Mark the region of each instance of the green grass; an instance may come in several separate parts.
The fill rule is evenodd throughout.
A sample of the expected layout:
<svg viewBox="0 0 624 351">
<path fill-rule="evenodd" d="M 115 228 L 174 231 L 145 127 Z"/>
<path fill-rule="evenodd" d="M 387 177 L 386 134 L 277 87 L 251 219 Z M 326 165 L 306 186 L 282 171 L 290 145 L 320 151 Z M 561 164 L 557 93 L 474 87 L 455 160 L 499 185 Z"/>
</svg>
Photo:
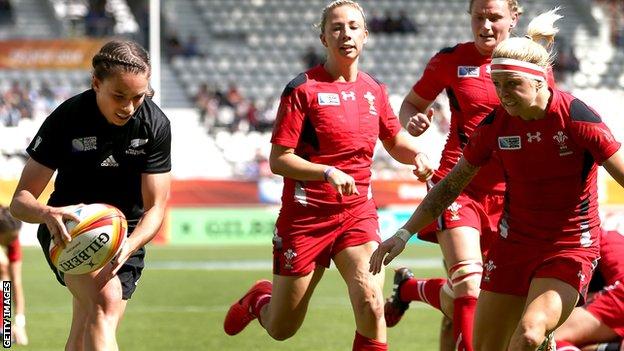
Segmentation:
<svg viewBox="0 0 624 351">
<path fill-rule="evenodd" d="M 201 262 L 211 261 L 270 260 L 271 248 L 267 246 L 233 247 L 149 247 L 147 265 L 137 290 L 129 303 L 118 334 L 118 340 L 121 350 L 207 350 L 211 351 L 272 350 L 350 350 L 354 332 L 354 322 L 344 282 L 335 269 L 328 270 L 316 290 L 303 326 L 293 338 L 283 342 L 273 341 L 255 321 L 238 336 L 229 337 L 222 331 L 222 320 L 229 305 L 247 290 L 251 283 L 259 278 L 271 278 L 270 270 L 236 271 L 191 269 L 173 270 L 150 267 L 170 261 Z M 24 279 L 27 308 L 27 325 L 30 341 L 27 347 L 12 347 L 19 350 L 62 350 L 69 330 L 71 315 L 71 297 L 67 290 L 58 284 L 49 270 L 39 248 L 24 248 Z M 413 303 L 400 325 L 388 330 L 391 350 L 436 350 L 440 312 L 423 304 Z M 438 246 L 421 246 L 411 245 L 401 257 L 408 258 L 434 258 L 440 256 Z M 414 269 L 416 276 L 439 276 L 444 272 L 440 269 Z M 387 270 L 385 291 L 388 295 L 392 287 L 392 272 Z"/>
</svg>

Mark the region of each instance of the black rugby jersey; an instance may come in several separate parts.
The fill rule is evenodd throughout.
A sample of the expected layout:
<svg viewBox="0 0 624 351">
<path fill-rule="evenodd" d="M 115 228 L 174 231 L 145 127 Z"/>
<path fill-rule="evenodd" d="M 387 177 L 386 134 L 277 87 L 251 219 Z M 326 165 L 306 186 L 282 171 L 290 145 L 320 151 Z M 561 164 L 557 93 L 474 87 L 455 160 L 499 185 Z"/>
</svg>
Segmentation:
<svg viewBox="0 0 624 351">
<path fill-rule="evenodd" d="M 116 126 L 108 123 L 97 107 L 95 91 L 90 89 L 65 101 L 46 119 L 27 149 L 28 154 L 36 161 L 47 167 L 58 171 L 55 183 L 55 188 L 48 203 L 51 206 L 63 206 L 81 203 L 107 203 L 120 209 L 125 215 L 132 229 L 144 212 L 141 189 L 141 173 L 165 173 L 171 170 L 170 148 L 171 140 L 170 123 L 166 116 L 150 99 L 146 98 L 125 126 Z"/>
</svg>

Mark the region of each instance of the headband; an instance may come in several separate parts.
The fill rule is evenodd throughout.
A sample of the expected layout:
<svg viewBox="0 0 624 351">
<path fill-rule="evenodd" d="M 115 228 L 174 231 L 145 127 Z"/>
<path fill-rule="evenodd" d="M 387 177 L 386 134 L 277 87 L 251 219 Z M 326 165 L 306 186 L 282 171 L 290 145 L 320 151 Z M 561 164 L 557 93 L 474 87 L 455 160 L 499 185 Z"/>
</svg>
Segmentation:
<svg viewBox="0 0 624 351">
<path fill-rule="evenodd" d="M 545 68 L 535 64 L 528 62 L 514 59 L 506 58 L 493 58 L 491 65 L 491 73 L 504 72 L 510 72 L 519 74 L 537 80 L 546 81 L 546 72 Z"/>
</svg>

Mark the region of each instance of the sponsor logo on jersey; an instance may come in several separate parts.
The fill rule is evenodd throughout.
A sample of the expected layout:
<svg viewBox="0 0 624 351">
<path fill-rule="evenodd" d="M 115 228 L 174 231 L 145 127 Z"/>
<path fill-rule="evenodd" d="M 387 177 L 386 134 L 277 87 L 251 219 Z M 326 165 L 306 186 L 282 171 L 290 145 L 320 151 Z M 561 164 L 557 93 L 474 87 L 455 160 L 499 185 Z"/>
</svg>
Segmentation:
<svg viewBox="0 0 624 351">
<path fill-rule="evenodd" d="M 41 143 L 42 142 L 42 138 L 41 136 L 37 136 L 35 140 L 34 144 L 32 148 L 32 151 L 36 151 L 36 150 Z"/>
<path fill-rule="evenodd" d="M 336 106 L 340 105 L 340 99 L 337 93 L 319 93 L 317 94 L 318 100 L 318 104 L 322 106 L 325 105 Z"/>
<path fill-rule="evenodd" d="M 569 155 L 573 153 L 568 147 L 566 142 L 568 138 L 563 131 L 559 131 L 553 136 L 553 140 L 558 144 L 559 150 L 559 155 L 561 156 L 565 156 Z"/>
<path fill-rule="evenodd" d="M 480 75 L 480 67 L 478 66 L 458 66 L 457 75 L 458 77 L 463 78 L 463 77 L 468 78 L 479 77 Z"/>
<path fill-rule="evenodd" d="M 372 115 L 377 115 L 377 112 L 375 106 L 375 96 L 369 91 L 368 90 L 364 96 L 363 96 L 367 101 L 369 104 L 369 113 Z"/>
<path fill-rule="evenodd" d="M 292 270 L 293 268 L 292 263 L 293 265 L 293 260 L 297 255 L 297 254 L 294 250 L 289 248 L 284 254 L 286 260 L 284 266 L 285 269 Z"/>
<path fill-rule="evenodd" d="M 458 212 L 462 207 L 463 206 L 457 203 L 458 202 L 454 202 L 447 208 L 451 214 L 451 218 L 450 219 L 451 221 L 455 221 L 460 220 L 460 217 Z"/>
<path fill-rule="evenodd" d="M 341 91 L 342 98 L 345 102 L 346 101 L 350 100 L 355 101 L 355 93 L 354 91 L 344 92 L 346 91 Z"/>
<path fill-rule="evenodd" d="M 142 139 L 138 138 L 136 139 L 132 139 L 130 142 L 130 147 L 135 148 L 137 148 L 147 143 L 149 139 Z"/>
<path fill-rule="evenodd" d="M 107 157 L 101 164 L 102 167 L 119 167 L 119 165 L 118 163 L 113 156 L 114 155 L 111 155 Z"/>
<path fill-rule="evenodd" d="M 526 133 L 528 142 L 531 143 L 534 141 L 539 142 L 541 141 L 541 134 L 539 131 L 534 134 L 528 133 Z"/>
<path fill-rule="evenodd" d="M 493 260 L 489 260 L 483 267 L 485 268 L 485 274 L 483 278 L 483 279 L 485 282 L 489 282 L 490 280 L 490 275 L 493 270 L 497 268 L 498 267 L 494 264 Z"/>
<path fill-rule="evenodd" d="M 498 141 L 499 149 L 504 150 L 517 150 L 521 149 L 521 140 L 520 136 L 502 136 L 497 139 L 499 140 Z"/>
<path fill-rule="evenodd" d="M 145 150 L 141 149 L 136 149 L 146 144 L 148 141 L 148 139 L 133 139 L 130 141 L 130 145 L 129 147 L 125 152 L 126 154 L 136 156 L 145 154 Z"/>
<path fill-rule="evenodd" d="M 88 136 L 90 137 L 77 138 L 73 139 L 72 142 L 72 150 L 75 152 L 79 152 L 95 150 L 97 149 L 97 137 L 95 136 Z"/>
</svg>

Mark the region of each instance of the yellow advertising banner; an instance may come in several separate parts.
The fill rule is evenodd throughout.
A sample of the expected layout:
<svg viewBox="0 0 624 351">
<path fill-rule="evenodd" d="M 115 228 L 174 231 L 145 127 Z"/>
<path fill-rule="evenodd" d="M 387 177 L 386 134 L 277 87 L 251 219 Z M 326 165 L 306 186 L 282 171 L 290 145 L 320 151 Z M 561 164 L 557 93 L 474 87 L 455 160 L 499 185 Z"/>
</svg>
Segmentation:
<svg viewBox="0 0 624 351">
<path fill-rule="evenodd" d="M 106 41 L 101 39 L 85 39 L 51 40 L 10 40 L 0 41 L 0 69 L 91 69 L 91 58 L 96 54 Z"/>
</svg>

